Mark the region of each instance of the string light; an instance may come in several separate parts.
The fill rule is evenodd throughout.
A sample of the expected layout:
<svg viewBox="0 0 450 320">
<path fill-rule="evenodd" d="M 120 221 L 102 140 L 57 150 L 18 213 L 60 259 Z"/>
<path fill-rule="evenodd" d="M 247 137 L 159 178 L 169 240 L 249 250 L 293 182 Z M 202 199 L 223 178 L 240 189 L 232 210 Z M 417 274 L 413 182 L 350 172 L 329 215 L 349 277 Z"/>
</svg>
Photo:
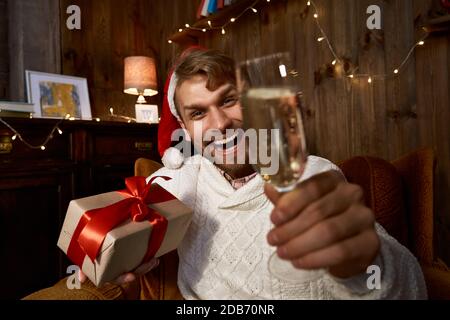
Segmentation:
<svg viewBox="0 0 450 320">
<path fill-rule="evenodd" d="M 337 54 L 327 35 L 320 24 L 319 15 L 317 7 L 313 0 L 308 0 L 306 5 L 313 8 L 313 15 L 315 23 L 320 32 L 320 36 L 316 39 L 319 43 L 325 41 L 333 57 L 332 65 L 335 66 L 341 59 Z M 226 28 L 228 24 L 236 22 L 242 15 L 251 10 L 252 12 L 256 13 L 259 11 L 254 7 L 262 0 L 255 0 L 251 5 L 246 8 L 238 15 L 231 18 L 224 24 L 220 26 L 213 26 L 211 20 L 206 21 L 210 30 L 220 30 L 222 35 L 226 34 L 225 28 Z M 369 74 L 355 73 L 356 69 L 354 69 L 347 73 L 347 77 L 351 79 L 358 78 L 366 78 L 369 84 L 375 80 L 387 78 L 390 75 L 384 74 Z M 406 56 L 402 61 L 398 67 L 394 69 L 393 74 L 397 76 L 411 56 L 417 46 L 422 46 L 426 43 L 424 40 L 428 37 L 429 33 L 427 33 L 413 45 Z M 205 27 L 197 28 L 186 23 L 185 26 L 189 29 L 207 32 Z M 173 43 L 173 41 L 169 39 L 168 43 Z M 184 30 L 180 27 L 179 32 Z M 271 0 L 265 0 L 269 3 Z M 110 115 L 114 116 L 112 111 Z"/>
<path fill-rule="evenodd" d="M 318 43 L 325 40 L 332 55 L 333 55 L 334 59 L 332 63 L 334 66 L 340 60 L 333 47 L 327 35 L 323 29 L 318 18 L 319 17 L 317 7 L 314 2 L 315 1 L 310 0 L 307 2 L 307 6 L 312 6 L 314 10 L 314 14 L 313 15 L 315 23 L 321 34 L 321 36 L 317 38 Z M 424 40 L 428 37 L 429 33 L 426 33 L 418 42 L 413 45 L 406 56 L 402 61 L 399 66 L 399 67 L 394 69 L 394 75 L 398 75 L 404 66 L 411 56 L 417 46 L 422 46 L 426 43 Z M 371 75 L 369 74 L 354 74 L 355 70 L 352 70 L 350 75 L 347 76 L 351 79 L 358 78 L 367 78 L 368 83 L 370 84 L 376 79 L 384 79 L 389 76 L 386 74 Z"/>
<path fill-rule="evenodd" d="M 14 134 L 12 138 L 12 139 L 14 142 L 17 138 L 17 134 Z"/>
<path fill-rule="evenodd" d="M 64 134 L 63 133 L 63 131 L 58 127 L 56 127 L 57 130 L 60 135 Z"/>
<path fill-rule="evenodd" d="M 43 151 L 47 150 L 45 149 L 47 148 L 43 145 L 39 148 Z"/>
<path fill-rule="evenodd" d="M 255 0 L 251 5 L 246 8 L 237 16 L 231 18 L 224 24 L 220 26 L 213 26 L 211 20 L 208 20 L 207 23 L 209 27 L 210 30 L 220 30 L 222 34 L 226 34 L 225 29 L 229 23 L 233 23 L 236 21 L 244 14 L 248 11 L 253 11 L 251 12 L 256 13 L 259 11 L 254 7 L 262 0 Z M 207 29 L 204 27 L 199 27 L 191 26 L 190 24 L 186 23 L 185 25 L 186 29 L 194 30 L 203 32 L 207 32 Z M 173 43 L 173 40 L 168 39 L 168 43 L 171 44 Z M 181 28 L 178 29 L 179 33 L 185 31 Z M 270 0 L 266 1 L 270 3 Z"/>
</svg>

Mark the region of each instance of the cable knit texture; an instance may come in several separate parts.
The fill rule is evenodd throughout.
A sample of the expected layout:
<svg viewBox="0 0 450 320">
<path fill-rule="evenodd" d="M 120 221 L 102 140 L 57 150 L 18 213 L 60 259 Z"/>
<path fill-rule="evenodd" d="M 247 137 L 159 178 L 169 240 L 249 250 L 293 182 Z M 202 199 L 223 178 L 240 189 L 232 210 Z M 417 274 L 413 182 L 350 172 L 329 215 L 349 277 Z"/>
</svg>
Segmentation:
<svg viewBox="0 0 450 320">
<path fill-rule="evenodd" d="M 415 258 L 407 249 L 386 233 L 380 225 L 375 226 L 381 241 L 380 253 L 375 262 L 381 267 L 381 289 L 368 290 L 366 283 L 370 274 L 363 274 L 347 279 L 339 279 L 327 274 L 314 281 L 302 283 L 292 283 L 281 281 L 270 274 L 267 267 L 268 260 L 274 249 L 267 244 L 266 235 L 272 227 L 269 216 L 273 206 L 263 192 L 264 181 L 258 176 L 236 191 L 210 161 L 198 155 L 188 159 L 180 169 L 173 170 L 164 167 L 151 176 L 163 175 L 172 177 L 171 181 L 154 180 L 175 195 L 187 205 L 194 209 L 194 215 L 186 235 L 178 250 L 180 260 L 178 274 L 178 284 L 180 291 L 185 299 L 426 299 L 426 291 L 422 273 Z M 327 160 L 318 157 L 310 156 L 302 179 L 307 179 L 316 174 L 330 170 L 339 170 L 336 166 Z"/>
</svg>

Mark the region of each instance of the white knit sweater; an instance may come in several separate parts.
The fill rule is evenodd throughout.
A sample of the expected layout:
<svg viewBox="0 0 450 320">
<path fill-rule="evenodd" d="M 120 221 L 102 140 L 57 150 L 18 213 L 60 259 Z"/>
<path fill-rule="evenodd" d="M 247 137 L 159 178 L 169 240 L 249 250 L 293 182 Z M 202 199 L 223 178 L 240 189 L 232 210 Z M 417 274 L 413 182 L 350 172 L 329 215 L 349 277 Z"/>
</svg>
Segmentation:
<svg viewBox="0 0 450 320">
<path fill-rule="evenodd" d="M 194 215 L 186 235 L 178 250 L 180 261 L 178 273 L 178 285 L 184 299 L 356 299 L 426 299 L 426 291 L 422 273 L 419 265 L 413 255 L 393 238 L 387 234 L 381 226 L 376 226 L 381 242 L 380 254 L 374 262 L 381 267 L 381 289 L 368 289 L 366 283 L 369 274 L 365 273 L 345 280 L 336 278 L 327 273 L 317 280 L 304 283 L 290 283 L 279 280 L 269 273 L 267 265 L 269 256 L 275 249 L 267 244 L 266 235 L 272 227 L 269 217 L 273 205 L 263 192 L 264 181 L 258 176 L 236 191 L 210 161 L 198 155 L 189 159 L 180 169 L 173 170 L 162 168 L 151 176 L 169 176 L 173 180 L 154 179 L 157 183 L 171 192 L 187 205 L 194 209 Z M 340 170 L 326 159 L 310 156 L 302 179 L 306 179 L 318 173 L 333 169 Z"/>
</svg>

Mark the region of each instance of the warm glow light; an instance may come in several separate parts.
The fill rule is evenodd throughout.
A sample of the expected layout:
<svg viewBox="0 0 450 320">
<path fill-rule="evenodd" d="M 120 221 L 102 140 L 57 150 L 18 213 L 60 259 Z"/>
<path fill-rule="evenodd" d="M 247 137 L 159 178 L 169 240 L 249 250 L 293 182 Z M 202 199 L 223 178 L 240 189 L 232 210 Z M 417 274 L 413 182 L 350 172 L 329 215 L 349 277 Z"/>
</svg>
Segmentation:
<svg viewBox="0 0 450 320">
<path fill-rule="evenodd" d="M 311 2 L 309 0 L 307 3 L 307 6 L 310 6 L 311 4 Z"/>
<path fill-rule="evenodd" d="M 114 111 L 112 107 L 111 106 L 109 110 L 111 115 L 113 115 Z"/>
<path fill-rule="evenodd" d="M 255 13 L 257 13 L 257 9 L 253 8 L 250 9 Z"/>
<path fill-rule="evenodd" d="M 42 146 L 40 147 L 43 152 L 46 148 L 45 146 L 44 146 Z"/>
<path fill-rule="evenodd" d="M 184 30 L 181 28 L 179 28 L 178 31 L 181 32 Z"/>
<path fill-rule="evenodd" d="M 222 32 L 220 32 L 224 35 L 226 33 L 224 28 L 222 28 Z"/>
<path fill-rule="evenodd" d="M 207 22 L 210 28 L 211 27 L 212 27 L 211 21 L 209 19 L 208 22 Z"/>
<path fill-rule="evenodd" d="M 316 12 L 314 15 L 314 18 L 318 19 L 316 18 L 318 18 L 318 14 Z"/>
<path fill-rule="evenodd" d="M 172 42 L 172 40 L 169 39 L 168 42 L 170 45 Z"/>
<path fill-rule="evenodd" d="M 394 71 L 394 74 L 398 74 L 399 72 L 398 68 L 397 70 L 396 68 Z"/>
<path fill-rule="evenodd" d="M 336 65 L 337 61 L 336 58 L 334 61 L 333 59 L 332 65 Z"/>
<path fill-rule="evenodd" d="M 201 30 L 204 32 L 208 31 L 204 28 Z"/>
<path fill-rule="evenodd" d="M 13 141 L 15 141 L 17 137 L 17 134 L 15 134 L 12 138 Z"/>
<path fill-rule="evenodd" d="M 353 79 L 354 77 L 354 75 L 352 74 L 348 76 L 348 77 Z"/>
<path fill-rule="evenodd" d="M 185 27 L 188 28 L 191 26 L 189 24 L 185 24 Z"/>
<path fill-rule="evenodd" d="M 61 135 L 63 134 L 63 131 L 59 128 L 57 128 L 58 133 Z"/>
<path fill-rule="evenodd" d="M 230 21 L 231 22 L 235 22 L 236 19 L 235 18 L 231 18 Z"/>
<path fill-rule="evenodd" d="M 368 83 L 371 84 L 372 83 L 372 79 L 370 76 L 368 79 Z"/>
<path fill-rule="evenodd" d="M 75 117 L 71 117 L 70 116 L 69 121 L 74 121 L 75 119 Z"/>
<path fill-rule="evenodd" d="M 65 119 L 68 119 L 72 116 L 70 114 L 66 114 Z"/>
<path fill-rule="evenodd" d="M 316 39 L 318 40 L 316 41 L 320 42 L 324 40 L 326 38 L 322 37 L 320 37 Z"/>
<path fill-rule="evenodd" d="M 420 46 L 424 45 L 425 42 L 424 41 L 420 41 L 419 40 L 418 45 L 422 45 Z"/>
</svg>

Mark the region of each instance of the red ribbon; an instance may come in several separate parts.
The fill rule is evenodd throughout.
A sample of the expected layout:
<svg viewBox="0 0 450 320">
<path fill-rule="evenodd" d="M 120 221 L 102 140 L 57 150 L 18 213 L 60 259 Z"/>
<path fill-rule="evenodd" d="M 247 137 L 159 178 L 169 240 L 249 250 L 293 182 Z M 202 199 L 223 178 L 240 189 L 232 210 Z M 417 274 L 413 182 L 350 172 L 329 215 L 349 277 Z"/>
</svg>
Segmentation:
<svg viewBox="0 0 450 320">
<path fill-rule="evenodd" d="M 142 262 L 150 260 L 156 253 L 160 247 L 164 238 L 168 223 L 167 219 L 156 211 L 147 205 L 173 200 L 177 198 L 157 184 L 152 184 L 153 180 L 157 178 L 162 178 L 166 181 L 172 179 L 164 176 L 156 176 L 151 179 L 147 185 L 145 177 L 136 177 L 126 178 L 125 183 L 127 188 L 118 192 L 126 196 L 127 198 L 111 205 L 101 208 L 89 210 L 83 214 L 73 234 L 67 253 L 68 257 L 77 265 L 81 267 L 86 255 L 93 261 L 97 257 L 107 233 L 130 218 L 136 222 L 148 220 L 152 226 L 152 230 L 149 239 L 148 248 Z"/>
</svg>

